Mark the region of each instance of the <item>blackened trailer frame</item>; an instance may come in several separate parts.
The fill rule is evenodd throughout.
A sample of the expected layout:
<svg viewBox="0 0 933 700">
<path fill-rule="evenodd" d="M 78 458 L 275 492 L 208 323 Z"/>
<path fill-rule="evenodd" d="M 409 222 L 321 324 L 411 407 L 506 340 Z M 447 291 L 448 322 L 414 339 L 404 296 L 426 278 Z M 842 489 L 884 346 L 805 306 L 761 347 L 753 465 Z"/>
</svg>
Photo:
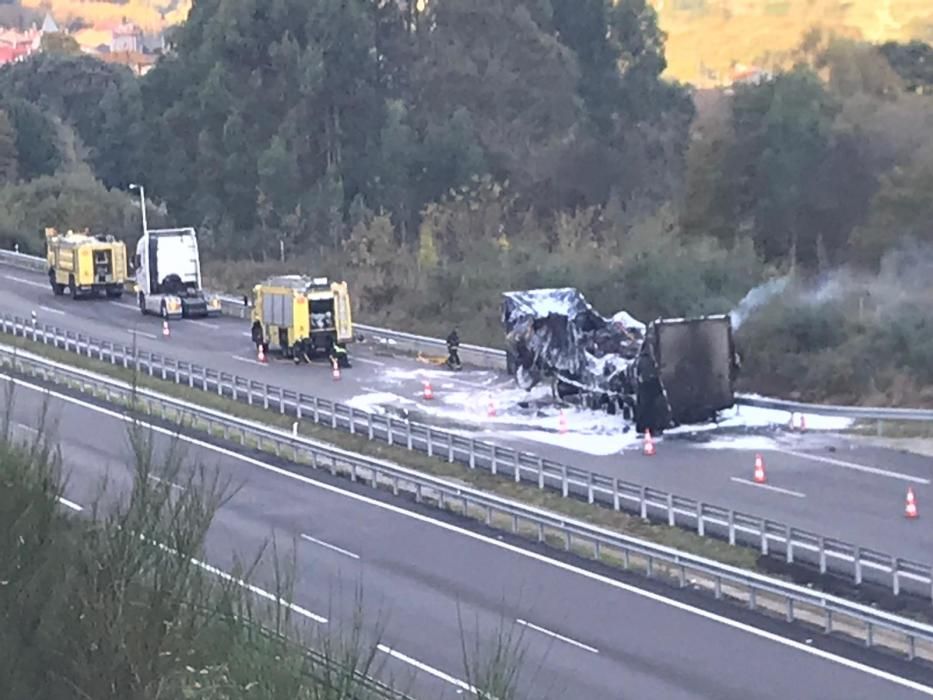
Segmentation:
<svg viewBox="0 0 933 700">
<path fill-rule="evenodd" d="M 601 408 L 635 422 L 638 433 L 648 429 L 658 432 L 676 425 L 713 420 L 719 411 L 734 405 L 734 382 L 738 366 L 729 316 L 719 315 L 685 319 L 659 319 L 646 326 L 622 311 L 609 320 L 595 311 L 578 290 L 571 288 L 512 291 L 503 294 L 502 321 L 506 336 L 508 368 L 520 387 L 529 390 L 544 380 L 551 380 L 556 397 L 574 400 L 592 408 Z"/>
</svg>

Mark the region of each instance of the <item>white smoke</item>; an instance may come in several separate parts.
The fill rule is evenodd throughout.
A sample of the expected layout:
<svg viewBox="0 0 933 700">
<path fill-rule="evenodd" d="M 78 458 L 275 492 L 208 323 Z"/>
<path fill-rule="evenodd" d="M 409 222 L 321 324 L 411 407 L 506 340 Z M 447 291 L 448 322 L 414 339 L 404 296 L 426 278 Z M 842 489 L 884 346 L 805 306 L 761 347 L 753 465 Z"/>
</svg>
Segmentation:
<svg viewBox="0 0 933 700">
<path fill-rule="evenodd" d="M 767 281 L 750 290 L 730 313 L 730 317 L 733 329 L 737 330 L 753 311 L 766 303 L 775 296 L 782 293 L 790 280 L 790 276 L 785 276 Z"/>
</svg>

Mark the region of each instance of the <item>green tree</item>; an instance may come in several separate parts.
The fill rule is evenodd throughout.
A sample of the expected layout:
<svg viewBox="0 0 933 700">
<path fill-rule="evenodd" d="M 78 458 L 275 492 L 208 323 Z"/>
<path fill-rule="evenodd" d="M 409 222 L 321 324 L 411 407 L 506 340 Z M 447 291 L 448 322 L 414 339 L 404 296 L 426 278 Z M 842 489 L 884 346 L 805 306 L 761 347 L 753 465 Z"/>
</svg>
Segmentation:
<svg viewBox="0 0 933 700">
<path fill-rule="evenodd" d="M 890 66 L 902 80 L 906 90 L 927 95 L 933 94 L 933 45 L 920 41 L 912 41 L 905 44 L 893 42 L 888 42 L 882 45 L 878 49 L 885 58 Z"/>
<path fill-rule="evenodd" d="M 88 151 L 88 159 L 97 176 L 108 186 L 124 187 L 137 178 L 140 172 L 138 154 L 132 134 L 141 112 L 136 79 L 128 68 L 108 64 L 88 55 L 70 56 L 40 53 L 0 71 L 0 93 L 6 98 L 17 97 L 31 102 L 40 108 L 58 116 L 73 127 Z"/>
<path fill-rule="evenodd" d="M 19 175 L 23 180 L 30 180 L 36 177 L 53 174 L 62 162 L 62 158 L 55 124 L 43 111 L 33 104 L 22 99 L 11 98 L 0 101 L 11 122 L 16 133 L 16 146 L 18 155 Z"/>
<path fill-rule="evenodd" d="M 18 178 L 18 157 L 16 139 L 16 133 L 6 112 L 0 109 L 0 184 L 10 184 L 16 182 Z"/>
<path fill-rule="evenodd" d="M 527 190 L 551 175 L 542 166 L 541 156 L 567 140 L 582 114 L 575 94 L 579 75 L 574 53 L 554 38 L 548 25 L 539 24 L 547 19 L 546 13 L 514 0 L 449 0 L 435 5 L 416 70 L 419 106 L 433 123 L 438 124 L 459 107 L 466 111 L 475 129 L 475 137 L 482 144 L 496 175 L 513 181 L 519 189 Z"/>
<path fill-rule="evenodd" d="M 930 196 L 933 186 L 933 144 L 915 154 L 911 162 L 903 167 L 895 167 L 881 179 L 881 187 L 871 202 L 870 213 L 866 222 L 853 233 L 852 241 L 857 260 L 869 266 L 877 267 L 886 252 L 911 242 L 928 244 L 933 243 L 933 230 L 930 223 L 933 219 L 933 200 Z"/>
</svg>

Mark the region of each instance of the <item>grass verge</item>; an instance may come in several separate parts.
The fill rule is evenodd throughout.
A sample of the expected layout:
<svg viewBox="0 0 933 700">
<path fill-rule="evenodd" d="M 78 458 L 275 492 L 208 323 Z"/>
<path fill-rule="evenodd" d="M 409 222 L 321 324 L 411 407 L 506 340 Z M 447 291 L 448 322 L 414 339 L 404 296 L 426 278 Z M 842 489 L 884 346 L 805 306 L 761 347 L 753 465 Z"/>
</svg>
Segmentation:
<svg viewBox="0 0 933 700">
<path fill-rule="evenodd" d="M 602 506 L 564 498 L 557 494 L 455 463 L 451 464 L 441 459 L 368 440 L 366 436 L 354 435 L 310 422 L 301 422 L 300 434 L 360 454 L 389 461 L 436 476 L 454 479 L 482 490 L 556 512 L 628 535 L 746 569 L 766 573 L 758 564 L 759 553 L 751 548 L 731 546 L 724 541 L 701 537 L 685 529 L 645 521 L 640 518 Z M 290 430 L 295 419 L 260 407 L 248 405 L 211 393 L 141 374 L 135 377 L 137 385 L 238 417 Z M 134 381 L 134 372 L 102 361 L 19 337 L 5 336 L 3 342 L 68 365 L 92 371 L 127 382 Z"/>
</svg>

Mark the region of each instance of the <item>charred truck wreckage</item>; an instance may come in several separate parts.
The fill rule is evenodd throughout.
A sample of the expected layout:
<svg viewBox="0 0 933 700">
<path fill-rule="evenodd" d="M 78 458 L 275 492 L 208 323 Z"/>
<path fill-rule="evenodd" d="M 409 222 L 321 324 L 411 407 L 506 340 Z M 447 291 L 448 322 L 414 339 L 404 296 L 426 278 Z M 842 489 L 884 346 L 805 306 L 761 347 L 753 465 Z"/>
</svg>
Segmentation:
<svg viewBox="0 0 933 700">
<path fill-rule="evenodd" d="M 507 292 L 503 294 L 502 321 L 506 335 L 508 369 L 521 389 L 530 390 L 543 381 L 550 381 L 556 397 L 595 408 L 600 408 L 634 422 L 639 433 L 647 429 L 656 432 L 679 425 L 713 420 L 719 411 L 734 405 L 734 384 L 739 364 L 733 341 L 731 323 L 727 314 L 686 319 L 657 319 L 646 326 L 623 311 L 607 319 L 594 310 L 577 289 L 567 288 Z"/>
</svg>

